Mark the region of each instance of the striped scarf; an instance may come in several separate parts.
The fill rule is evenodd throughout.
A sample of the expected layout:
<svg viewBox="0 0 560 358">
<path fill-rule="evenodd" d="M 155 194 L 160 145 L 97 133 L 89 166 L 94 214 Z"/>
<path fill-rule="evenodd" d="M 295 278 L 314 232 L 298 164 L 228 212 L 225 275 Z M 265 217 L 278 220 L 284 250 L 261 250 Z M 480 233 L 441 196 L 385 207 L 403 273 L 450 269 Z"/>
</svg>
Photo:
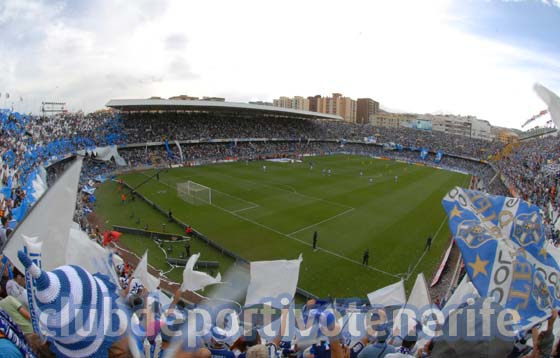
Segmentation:
<svg viewBox="0 0 560 358">
<path fill-rule="evenodd" d="M 18 348 L 22 354 L 24 358 L 36 358 L 36 356 L 31 350 L 27 344 L 25 337 L 23 333 L 19 327 L 15 324 L 6 312 L 0 309 L 0 332 Z"/>
</svg>

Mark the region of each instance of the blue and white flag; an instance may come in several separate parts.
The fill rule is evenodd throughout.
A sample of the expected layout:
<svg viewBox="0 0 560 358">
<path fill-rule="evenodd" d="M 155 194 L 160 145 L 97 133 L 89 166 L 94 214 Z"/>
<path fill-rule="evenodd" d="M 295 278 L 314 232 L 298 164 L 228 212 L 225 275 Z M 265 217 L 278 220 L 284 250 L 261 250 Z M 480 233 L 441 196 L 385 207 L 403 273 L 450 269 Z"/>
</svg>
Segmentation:
<svg viewBox="0 0 560 358">
<path fill-rule="evenodd" d="M 420 148 L 420 156 L 419 154 L 420 159 L 425 160 L 428 156 L 429 152 L 428 148 Z"/>
<path fill-rule="evenodd" d="M 438 151 L 436 154 L 436 156 L 434 162 L 436 163 L 440 163 L 443 157 L 443 153 L 444 154 L 442 151 Z"/>
<path fill-rule="evenodd" d="M 167 152 L 169 157 L 172 159 L 174 159 L 174 155 L 170 148 L 169 144 L 169 140 L 167 138 L 164 143 L 164 146 Z"/>
<path fill-rule="evenodd" d="M 560 270 L 557 262 L 545 249 L 546 242 L 542 220 L 538 207 L 516 198 L 489 195 L 481 192 L 468 190 L 456 187 L 449 192 L 443 200 L 443 205 L 448 215 L 450 228 L 456 242 L 461 251 L 468 275 L 481 296 L 492 296 L 505 308 L 516 310 L 519 315 L 519 329 L 526 329 L 548 318 L 553 307 L 560 307 Z"/>
<path fill-rule="evenodd" d="M 82 191 L 88 194 L 93 195 L 96 189 L 97 188 L 88 185 L 84 185 L 86 186 L 83 186 Z"/>
</svg>

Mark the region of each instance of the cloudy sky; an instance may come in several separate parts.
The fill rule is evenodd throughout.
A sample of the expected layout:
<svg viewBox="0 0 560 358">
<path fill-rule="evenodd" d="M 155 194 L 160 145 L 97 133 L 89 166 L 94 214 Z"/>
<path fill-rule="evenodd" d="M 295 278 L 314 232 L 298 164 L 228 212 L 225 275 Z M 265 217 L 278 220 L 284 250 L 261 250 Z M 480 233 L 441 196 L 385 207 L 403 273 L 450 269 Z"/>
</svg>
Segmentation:
<svg viewBox="0 0 560 358">
<path fill-rule="evenodd" d="M 151 96 L 167 97 L 178 94 L 221 96 L 231 101 L 270 100 L 281 95 L 310 95 L 340 92 L 351 97 L 370 97 L 378 100 L 384 109 L 422 113 L 472 114 L 496 124 L 515 128 L 545 107 L 532 90 L 533 83 L 539 82 L 560 94 L 560 0 L 496 1 L 397 0 L 345 1 L 285 1 L 87 0 L 1 0 L 0 5 L 0 52 L 0 106 L 15 104 L 16 109 L 36 112 L 42 100 L 67 101 L 69 109 L 89 111 L 102 108 L 110 98 L 145 98 Z M 12 97 L 6 101 L 5 92 Z"/>
</svg>

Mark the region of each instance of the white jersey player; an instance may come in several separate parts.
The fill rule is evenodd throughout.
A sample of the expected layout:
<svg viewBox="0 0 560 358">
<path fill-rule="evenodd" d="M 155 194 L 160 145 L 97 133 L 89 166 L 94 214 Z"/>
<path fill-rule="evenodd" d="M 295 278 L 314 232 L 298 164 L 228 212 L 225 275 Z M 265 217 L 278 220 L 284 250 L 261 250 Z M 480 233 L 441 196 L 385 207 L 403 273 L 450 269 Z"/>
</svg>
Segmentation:
<svg viewBox="0 0 560 358">
<path fill-rule="evenodd" d="M 267 168 L 266 165 L 263 165 L 262 169 L 264 173 L 265 171 L 266 173 Z"/>
<path fill-rule="evenodd" d="M 398 183 L 398 176 L 394 176 L 394 182 L 397 183 Z"/>
</svg>

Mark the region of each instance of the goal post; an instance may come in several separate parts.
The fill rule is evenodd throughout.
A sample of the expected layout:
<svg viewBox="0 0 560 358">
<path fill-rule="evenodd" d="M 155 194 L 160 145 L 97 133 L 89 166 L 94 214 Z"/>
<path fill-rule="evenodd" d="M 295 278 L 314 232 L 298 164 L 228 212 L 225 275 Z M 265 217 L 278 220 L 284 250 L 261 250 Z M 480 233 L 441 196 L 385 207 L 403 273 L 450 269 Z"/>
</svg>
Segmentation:
<svg viewBox="0 0 560 358">
<path fill-rule="evenodd" d="M 187 202 L 194 205 L 212 205 L 212 192 L 210 188 L 201 184 L 191 181 L 184 183 L 177 183 L 177 195 Z"/>
</svg>

